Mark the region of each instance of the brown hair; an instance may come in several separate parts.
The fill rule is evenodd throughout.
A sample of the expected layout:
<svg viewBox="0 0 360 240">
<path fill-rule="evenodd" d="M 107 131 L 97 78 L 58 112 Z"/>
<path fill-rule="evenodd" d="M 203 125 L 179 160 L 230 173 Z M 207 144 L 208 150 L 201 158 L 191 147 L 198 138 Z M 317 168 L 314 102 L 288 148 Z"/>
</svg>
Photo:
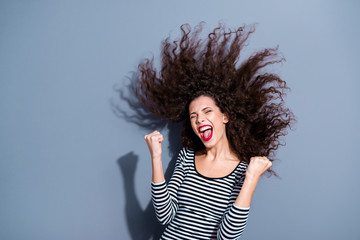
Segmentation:
<svg viewBox="0 0 360 240">
<path fill-rule="evenodd" d="M 193 31 L 187 23 L 181 26 L 181 39 L 171 41 L 169 36 L 162 42 L 161 61 L 161 69 L 158 73 L 154 67 L 153 60 L 147 59 L 139 65 L 140 74 L 135 85 L 137 98 L 152 112 L 164 119 L 183 123 L 182 142 L 183 146 L 197 151 L 203 149 L 204 145 L 194 133 L 190 124 L 188 109 L 189 103 L 198 96 L 204 95 L 212 97 L 222 112 L 226 113 L 229 118 L 226 129 L 229 142 L 232 149 L 240 159 L 248 162 L 252 156 L 267 156 L 270 160 L 274 161 L 275 152 L 281 143 L 278 138 L 287 134 L 286 130 L 295 119 L 290 109 L 284 106 L 284 90 L 289 89 L 284 81 L 278 75 L 263 71 L 267 66 L 285 60 L 277 53 L 278 48 L 269 48 L 256 52 L 240 64 L 238 64 L 240 54 L 248 39 L 255 29 L 253 25 L 231 30 L 220 24 L 204 40 L 199 37 L 203 25 L 199 24 Z"/>
</svg>

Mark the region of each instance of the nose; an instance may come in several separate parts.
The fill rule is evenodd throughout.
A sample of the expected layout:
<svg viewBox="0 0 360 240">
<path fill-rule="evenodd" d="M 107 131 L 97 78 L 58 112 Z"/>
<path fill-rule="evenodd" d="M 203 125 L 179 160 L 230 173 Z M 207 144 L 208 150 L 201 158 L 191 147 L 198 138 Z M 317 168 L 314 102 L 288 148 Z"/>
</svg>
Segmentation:
<svg viewBox="0 0 360 240">
<path fill-rule="evenodd" d="M 203 116 L 202 115 L 198 115 L 197 119 L 196 120 L 197 125 L 198 124 L 204 122 L 205 121 Z"/>
</svg>

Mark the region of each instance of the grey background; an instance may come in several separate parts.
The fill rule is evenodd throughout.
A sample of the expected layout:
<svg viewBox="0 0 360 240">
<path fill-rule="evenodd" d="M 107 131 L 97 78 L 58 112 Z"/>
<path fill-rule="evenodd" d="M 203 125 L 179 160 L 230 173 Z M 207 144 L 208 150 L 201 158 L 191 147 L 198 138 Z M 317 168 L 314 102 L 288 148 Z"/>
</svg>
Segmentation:
<svg viewBox="0 0 360 240">
<path fill-rule="evenodd" d="M 360 190 L 358 176 L 360 165 L 358 154 L 360 133 L 359 106 L 360 5 L 358 1 L 246 1 L 236 0 L 219 1 L 191 0 L 123 1 L 110 0 L 102 1 L 39 1 L 2 1 L 0 3 L 0 239 L 89 239 L 150 239 L 158 227 L 151 208 L 150 195 L 151 166 L 148 151 L 142 137 L 154 126 L 140 126 L 117 116 L 114 105 L 134 114 L 113 88 L 122 89 L 127 93 L 126 85 L 142 58 L 154 56 L 158 60 L 160 41 L 170 34 L 174 37 L 179 35 L 179 26 L 184 23 L 196 24 L 202 21 L 207 22 L 206 29 L 212 29 L 221 20 L 231 28 L 257 22 L 257 30 L 251 38 L 247 53 L 266 47 L 279 46 L 287 61 L 272 68 L 284 78 L 292 89 L 287 98 L 288 105 L 292 108 L 298 119 L 295 131 L 291 131 L 286 138 L 287 145 L 279 150 L 279 161 L 274 164 L 281 179 L 263 177 L 255 193 L 248 224 L 242 239 L 360 239 L 359 218 Z M 178 129 L 175 124 L 161 129 L 165 136 L 164 168 L 168 166 L 178 147 Z"/>
</svg>

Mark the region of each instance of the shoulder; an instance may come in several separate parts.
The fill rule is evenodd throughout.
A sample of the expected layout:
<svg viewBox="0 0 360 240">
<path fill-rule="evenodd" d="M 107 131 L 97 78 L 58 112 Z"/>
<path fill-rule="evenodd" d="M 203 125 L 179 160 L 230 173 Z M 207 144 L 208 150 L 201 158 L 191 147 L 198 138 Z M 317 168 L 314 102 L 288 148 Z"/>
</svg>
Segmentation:
<svg viewBox="0 0 360 240">
<path fill-rule="evenodd" d="M 184 147 L 184 148 L 181 149 L 179 153 L 179 157 L 181 157 L 183 159 L 193 158 L 193 157 L 195 153 L 194 151 Z"/>
<path fill-rule="evenodd" d="M 244 161 L 241 161 L 238 166 L 238 172 L 241 177 L 245 177 L 245 175 L 248 165 L 248 163 Z"/>
<path fill-rule="evenodd" d="M 239 164 L 240 171 L 241 170 L 246 171 L 247 167 L 248 167 L 248 163 L 244 161 L 241 161 Z"/>
<path fill-rule="evenodd" d="M 245 178 L 246 170 L 248 166 L 248 163 L 244 161 L 241 161 L 237 167 L 236 172 L 236 180 L 237 184 L 239 184 L 241 186 Z"/>
<path fill-rule="evenodd" d="M 181 164 L 185 164 L 188 163 L 192 161 L 194 157 L 194 153 L 196 153 L 192 150 L 188 149 L 184 147 L 185 148 L 182 148 L 179 152 L 177 161 L 183 163 Z"/>
</svg>

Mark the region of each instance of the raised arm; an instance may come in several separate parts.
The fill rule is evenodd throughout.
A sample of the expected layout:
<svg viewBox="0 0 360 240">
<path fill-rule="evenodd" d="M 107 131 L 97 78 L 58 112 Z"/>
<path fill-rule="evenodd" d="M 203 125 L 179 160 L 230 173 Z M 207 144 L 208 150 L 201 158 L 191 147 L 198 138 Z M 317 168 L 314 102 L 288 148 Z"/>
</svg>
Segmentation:
<svg viewBox="0 0 360 240">
<path fill-rule="evenodd" d="M 160 132 L 156 131 L 154 131 L 144 137 L 149 149 L 152 161 L 152 182 L 155 183 L 160 183 L 165 181 L 164 174 L 162 166 L 162 158 L 161 160 L 162 152 L 162 148 L 161 144 L 164 140 L 163 136 Z"/>
<path fill-rule="evenodd" d="M 240 191 L 234 203 L 226 213 L 219 227 L 218 234 L 218 239 L 236 239 L 240 237 L 246 225 L 247 221 L 248 214 L 250 207 L 253 194 L 256 188 L 258 182 L 262 174 L 266 172 L 266 170 L 270 168 L 272 164 L 268 158 L 264 157 L 252 157 L 246 171 L 245 175 L 245 179 L 242 186 Z"/>
<path fill-rule="evenodd" d="M 182 161 L 184 151 L 181 151 L 179 155 L 176 163 L 174 172 L 168 184 L 166 184 L 163 171 L 161 159 L 161 143 L 164 139 L 162 135 L 158 131 L 154 131 L 154 132 L 144 137 L 148 145 L 150 152 L 152 160 L 152 182 L 151 186 L 152 192 L 152 200 L 156 215 L 160 223 L 164 225 L 168 223 L 172 220 L 175 215 L 178 208 L 177 191 L 184 177 L 184 171 Z"/>
<path fill-rule="evenodd" d="M 266 157 L 252 157 L 246 171 L 246 174 L 244 182 L 241 190 L 235 202 L 235 205 L 241 208 L 249 208 L 251 204 L 252 197 L 258 182 L 262 174 L 266 172 L 272 165 L 271 161 Z"/>
</svg>

